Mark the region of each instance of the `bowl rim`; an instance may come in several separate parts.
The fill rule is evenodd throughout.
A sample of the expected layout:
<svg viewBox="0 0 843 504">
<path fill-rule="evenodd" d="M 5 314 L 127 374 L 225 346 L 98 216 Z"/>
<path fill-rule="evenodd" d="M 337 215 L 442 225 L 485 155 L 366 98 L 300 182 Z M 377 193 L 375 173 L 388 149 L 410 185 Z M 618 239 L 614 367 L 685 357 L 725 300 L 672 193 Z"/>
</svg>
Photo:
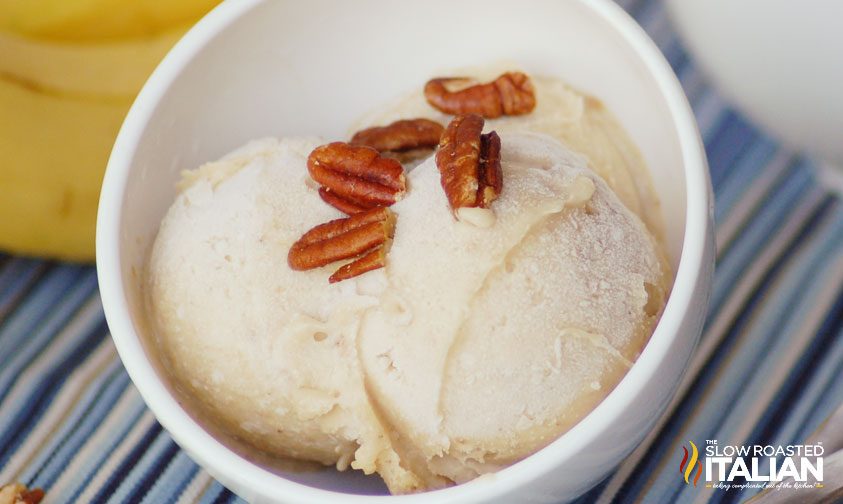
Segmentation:
<svg viewBox="0 0 843 504">
<path fill-rule="evenodd" d="M 637 23 L 620 7 L 609 0 L 572 0 L 602 18 L 636 53 L 657 85 L 675 126 L 685 170 L 686 211 L 681 253 L 672 291 L 659 324 L 636 362 L 612 392 L 580 422 L 549 445 L 521 461 L 497 472 L 495 478 L 413 495 L 387 496 L 358 495 L 322 489 L 293 481 L 250 462 L 213 437 L 190 416 L 170 393 L 148 359 L 132 320 L 123 282 L 121 255 L 121 227 L 124 197 L 130 170 L 140 139 L 159 102 L 187 64 L 210 40 L 265 0 L 224 1 L 195 25 L 175 46 L 159 65 L 138 95 L 119 132 L 106 169 L 98 209 L 96 236 L 97 272 L 103 307 L 115 347 L 132 381 L 157 419 L 172 436 L 199 464 L 224 483 L 248 488 L 259 496 L 286 496 L 317 503 L 347 502 L 352 503 L 392 500 L 405 503 L 428 502 L 434 497 L 439 502 L 478 501 L 509 493 L 549 472 L 599 437 L 637 398 L 646 384 L 654 378 L 659 363 L 665 358 L 688 313 L 701 309 L 696 294 L 706 275 L 707 249 L 710 245 L 712 198 L 705 153 L 692 110 L 677 78 L 657 46 Z"/>
</svg>

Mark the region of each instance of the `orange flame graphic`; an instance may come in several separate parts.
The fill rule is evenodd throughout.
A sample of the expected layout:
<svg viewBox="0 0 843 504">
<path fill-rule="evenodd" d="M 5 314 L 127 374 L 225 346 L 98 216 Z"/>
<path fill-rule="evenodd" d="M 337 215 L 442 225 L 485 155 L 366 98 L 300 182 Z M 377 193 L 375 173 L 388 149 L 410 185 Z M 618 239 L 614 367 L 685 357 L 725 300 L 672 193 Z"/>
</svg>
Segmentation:
<svg viewBox="0 0 843 504">
<path fill-rule="evenodd" d="M 689 441 L 692 449 L 690 456 L 690 461 L 688 460 L 689 456 L 689 453 L 686 447 L 682 446 L 684 454 L 679 466 L 680 474 L 684 476 L 684 480 L 687 485 L 691 483 L 690 477 L 696 467 L 696 473 L 693 479 L 693 485 L 696 487 L 702 471 L 701 463 L 699 462 L 698 457 L 699 453 L 697 448 L 693 441 Z"/>
</svg>

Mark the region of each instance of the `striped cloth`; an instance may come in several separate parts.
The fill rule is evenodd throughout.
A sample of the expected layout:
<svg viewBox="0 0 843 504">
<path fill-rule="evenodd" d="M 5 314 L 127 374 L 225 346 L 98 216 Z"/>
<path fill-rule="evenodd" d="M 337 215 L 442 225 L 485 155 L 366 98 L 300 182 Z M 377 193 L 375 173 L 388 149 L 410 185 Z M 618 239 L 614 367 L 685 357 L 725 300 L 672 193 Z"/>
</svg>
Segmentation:
<svg viewBox="0 0 843 504">
<path fill-rule="evenodd" d="M 685 440 L 717 439 L 723 444 L 788 444 L 803 441 L 843 399 L 843 281 L 843 204 L 816 180 L 816 170 L 808 159 L 785 149 L 760 132 L 724 103 L 688 58 L 670 28 L 661 4 L 654 0 L 627 0 L 620 3 L 639 20 L 663 51 L 679 77 L 692 104 L 706 145 L 716 197 L 718 264 L 706 330 L 690 370 L 668 412 L 645 442 L 605 481 L 582 498 L 581 502 L 694 502 L 698 501 L 739 502 L 751 496 L 752 491 L 716 491 L 686 485 L 676 473 Z M 93 268 L 0 255 L 0 483 L 17 480 L 47 490 L 48 502 L 88 502 L 211 503 L 240 501 L 182 452 L 148 410 L 120 364 L 105 323 Z"/>
</svg>

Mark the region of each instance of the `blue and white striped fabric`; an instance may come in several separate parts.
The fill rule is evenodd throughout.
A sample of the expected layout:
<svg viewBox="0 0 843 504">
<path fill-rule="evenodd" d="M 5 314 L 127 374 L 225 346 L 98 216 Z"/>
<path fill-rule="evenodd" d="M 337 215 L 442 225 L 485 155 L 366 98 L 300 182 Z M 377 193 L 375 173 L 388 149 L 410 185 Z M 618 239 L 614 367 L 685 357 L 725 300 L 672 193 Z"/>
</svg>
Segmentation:
<svg viewBox="0 0 843 504">
<path fill-rule="evenodd" d="M 718 263 L 710 312 L 701 346 L 670 410 L 657 428 L 614 474 L 582 498 L 581 502 L 694 502 L 699 501 L 740 502 L 751 496 L 751 491 L 715 491 L 686 485 L 676 473 L 685 440 L 719 439 L 724 444 L 785 444 L 802 442 L 843 400 L 843 251 L 843 203 L 818 182 L 811 161 L 776 144 L 728 107 L 694 66 L 671 31 L 662 6 L 657 0 L 621 1 L 653 37 L 676 71 L 694 108 L 707 148 L 716 200 Z M 211 503 L 240 501 L 183 453 L 151 415 L 120 364 L 106 327 L 93 268 L 0 255 L 0 483 L 16 481 L 46 489 L 48 502 L 86 502 Z"/>
</svg>

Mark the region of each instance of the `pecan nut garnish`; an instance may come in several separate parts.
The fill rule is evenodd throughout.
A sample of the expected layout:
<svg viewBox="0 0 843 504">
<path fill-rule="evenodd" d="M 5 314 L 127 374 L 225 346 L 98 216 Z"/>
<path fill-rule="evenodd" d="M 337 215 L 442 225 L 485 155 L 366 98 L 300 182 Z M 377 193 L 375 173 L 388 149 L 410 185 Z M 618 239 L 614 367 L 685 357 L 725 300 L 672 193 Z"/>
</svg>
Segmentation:
<svg viewBox="0 0 843 504">
<path fill-rule="evenodd" d="M 43 499 L 45 492 L 39 488 L 35 488 L 30 490 L 25 486 L 19 483 L 14 483 L 0 486 L 0 504 L 37 504 Z"/>
<path fill-rule="evenodd" d="M 335 142 L 315 148 L 308 157 L 307 166 L 311 177 L 322 186 L 318 194 L 325 202 L 350 215 L 372 208 L 392 205 L 404 196 L 406 189 L 406 181 L 403 168 L 398 161 L 381 156 L 376 150 L 368 146 L 352 145 L 342 142 Z"/>
<path fill-rule="evenodd" d="M 415 149 L 432 149 L 437 146 L 444 128 L 440 123 L 429 119 L 421 118 L 400 120 L 385 126 L 371 127 L 357 132 L 352 138 L 350 143 L 354 145 L 364 145 L 369 146 L 382 153 L 387 152 L 403 152 Z"/>
<path fill-rule="evenodd" d="M 502 115 L 520 115 L 529 113 L 534 109 L 536 102 L 533 86 L 528 76 L 520 72 L 506 72 L 492 82 L 471 85 L 472 79 L 460 77 L 450 78 L 435 78 L 427 82 L 424 88 L 424 94 L 429 104 L 443 112 L 450 114 L 477 114 L 487 118 L 496 118 Z"/>
<path fill-rule="evenodd" d="M 454 118 L 443 133 L 436 156 L 436 163 L 441 176 L 441 183 L 452 209 L 456 212 L 459 208 L 472 207 L 488 208 L 491 202 L 497 198 L 502 189 L 502 175 L 500 157 L 501 142 L 499 137 L 495 131 L 483 135 L 484 118 L 471 114 Z"/>
<path fill-rule="evenodd" d="M 395 215 L 387 207 L 377 207 L 347 217 L 330 221 L 316 226 L 308 231 L 297 241 L 293 244 L 288 254 L 288 263 L 291 269 L 299 271 L 313 269 L 346 259 L 355 259 L 342 267 L 329 277 L 329 282 L 334 283 L 357 276 L 369 271 L 383 267 L 385 263 L 386 246 L 394 234 Z"/>
</svg>

